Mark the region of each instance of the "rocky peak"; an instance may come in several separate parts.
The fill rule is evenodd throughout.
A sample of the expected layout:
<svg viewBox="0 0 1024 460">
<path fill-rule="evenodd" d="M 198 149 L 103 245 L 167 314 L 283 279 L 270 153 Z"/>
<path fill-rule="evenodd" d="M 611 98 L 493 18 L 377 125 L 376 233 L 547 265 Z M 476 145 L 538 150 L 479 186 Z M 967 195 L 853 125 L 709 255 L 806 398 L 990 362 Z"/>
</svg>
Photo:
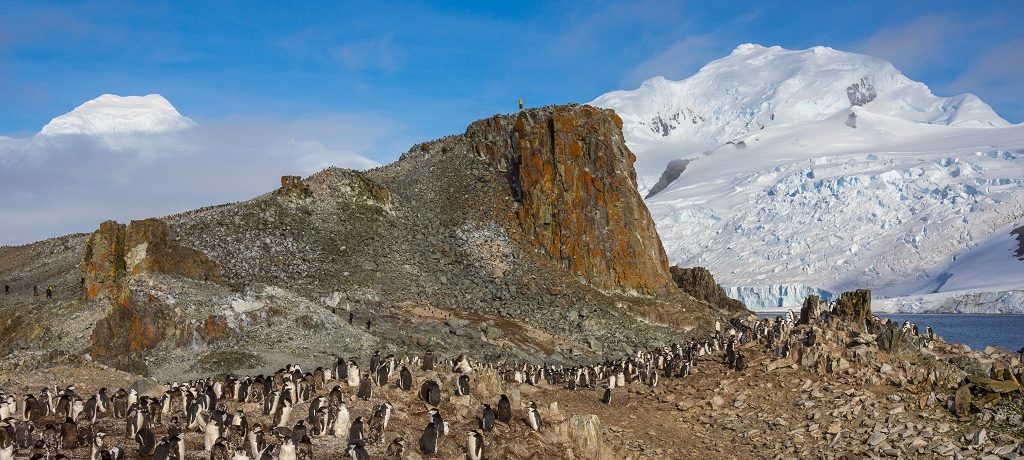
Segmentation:
<svg viewBox="0 0 1024 460">
<path fill-rule="evenodd" d="M 499 116 L 475 122 L 468 128 L 466 135 L 476 153 L 499 163 L 506 171 L 512 193 L 519 206 L 516 210 L 516 217 L 523 231 L 548 255 L 569 271 L 601 289 L 650 294 L 672 286 L 667 259 L 653 222 L 637 190 L 633 163 L 636 158 L 625 144 L 622 133 L 622 120 L 612 111 L 589 106 L 569 105 L 527 110 L 511 116 Z"/>
</svg>

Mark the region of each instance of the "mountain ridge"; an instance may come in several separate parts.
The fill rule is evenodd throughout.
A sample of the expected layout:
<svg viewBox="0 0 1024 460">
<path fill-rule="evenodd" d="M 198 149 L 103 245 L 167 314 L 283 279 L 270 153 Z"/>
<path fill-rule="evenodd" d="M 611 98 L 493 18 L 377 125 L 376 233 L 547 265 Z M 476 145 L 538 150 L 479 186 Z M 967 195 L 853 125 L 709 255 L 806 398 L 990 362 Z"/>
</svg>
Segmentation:
<svg viewBox="0 0 1024 460">
<path fill-rule="evenodd" d="M 1024 153 L 1024 127 L 1003 121 L 989 106 L 970 93 L 945 98 L 932 95 L 926 85 L 911 81 L 885 60 L 820 47 L 797 51 L 743 44 L 726 57 L 709 63 L 693 76 L 676 82 L 653 77 L 636 90 L 610 92 L 592 103 L 616 109 L 624 121 L 626 141 L 637 155 L 638 184 L 655 219 L 672 264 L 707 266 L 727 289 L 757 309 L 799 305 L 801 294 L 817 292 L 825 296 L 861 286 L 872 287 L 880 297 L 921 296 L 932 281 L 957 268 L 948 265 L 956 256 L 1003 234 L 1006 227 L 1019 227 L 1024 197 L 1017 186 L 1024 178 L 1019 159 Z M 971 284 L 976 289 L 1024 289 L 1024 282 L 1001 279 Z M 972 275 L 960 270 L 958 283 Z"/>
</svg>

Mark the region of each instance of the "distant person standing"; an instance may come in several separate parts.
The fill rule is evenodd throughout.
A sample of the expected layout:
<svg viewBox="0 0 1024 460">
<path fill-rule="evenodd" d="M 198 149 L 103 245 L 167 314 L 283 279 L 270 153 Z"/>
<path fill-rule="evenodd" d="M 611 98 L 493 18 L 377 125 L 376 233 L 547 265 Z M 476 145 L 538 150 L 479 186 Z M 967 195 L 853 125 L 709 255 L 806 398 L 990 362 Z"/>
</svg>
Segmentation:
<svg viewBox="0 0 1024 460">
<path fill-rule="evenodd" d="M 46 295 L 47 299 L 52 299 L 53 295 L 53 288 L 52 286 L 48 286 L 46 289 Z"/>
<path fill-rule="evenodd" d="M 10 292 L 10 288 L 9 284 L 6 284 L 4 285 L 5 295 L 9 295 Z"/>
<path fill-rule="evenodd" d="M 38 296 L 39 294 L 38 286 L 37 285 L 33 285 L 33 294 L 34 296 Z"/>
</svg>

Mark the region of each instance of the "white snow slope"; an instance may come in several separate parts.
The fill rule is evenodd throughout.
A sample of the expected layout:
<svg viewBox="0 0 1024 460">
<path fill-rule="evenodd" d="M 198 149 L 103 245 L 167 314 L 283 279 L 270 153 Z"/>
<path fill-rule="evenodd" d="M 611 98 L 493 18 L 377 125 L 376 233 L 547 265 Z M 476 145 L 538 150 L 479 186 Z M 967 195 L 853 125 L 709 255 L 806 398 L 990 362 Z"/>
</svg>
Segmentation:
<svg viewBox="0 0 1024 460">
<path fill-rule="evenodd" d="M 599 97 L 591 104 L 613 108 L 623 117 L 627 139 L 637 155 L 638 180 L 642 193 L 650 189 L 670 159 L 692 159 L 678 179 L 647 200 L 672 264 L 708 267 L 732 294 L 753 308 L 796 307 L 809 292 L 825 295 L 859 287 L 873 288 L 879 307 L 912 311 L 1024 311 L 1024 265 L 1009 247 L 1017 241 L 1008 233 L 1024 223 L 1024 125 L 1010 125 L 973 94 L 936 98 L 925 85 L 909 80 L 885 60 L 820 47 L 798 51 L 747 44 L 682 81 L 653 78 L 634 91 L 616 91 Z"/>
</svg>

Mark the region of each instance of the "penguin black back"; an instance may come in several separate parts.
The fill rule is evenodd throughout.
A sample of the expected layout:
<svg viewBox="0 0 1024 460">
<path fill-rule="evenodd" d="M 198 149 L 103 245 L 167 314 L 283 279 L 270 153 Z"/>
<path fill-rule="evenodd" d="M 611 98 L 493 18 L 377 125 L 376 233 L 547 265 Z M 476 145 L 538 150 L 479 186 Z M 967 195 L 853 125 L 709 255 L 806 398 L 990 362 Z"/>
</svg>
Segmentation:
<svg viewBox="0 0 1024 460">
<path fill-rule="evenodd" d="M 509 399 L 507 395 L 502 394 L 498 404 L 497 415 L 497 420 L 504 423 L 509 423 L 512 418 L 512 413 L 511 404 Z"/>
</svg>

